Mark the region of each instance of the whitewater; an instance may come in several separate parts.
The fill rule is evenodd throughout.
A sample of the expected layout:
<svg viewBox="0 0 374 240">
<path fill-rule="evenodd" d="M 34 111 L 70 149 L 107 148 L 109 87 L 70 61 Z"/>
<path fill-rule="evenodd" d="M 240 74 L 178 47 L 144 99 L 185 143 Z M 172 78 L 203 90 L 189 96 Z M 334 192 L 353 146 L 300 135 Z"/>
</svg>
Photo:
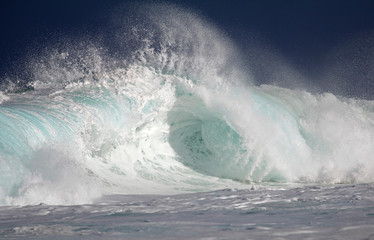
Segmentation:
<svg viewBox="0 0 374 240">
<path fill-rule="evenodd" d="M 27 58 L 27 78 L 9 77 L 1 79 L 0 97 L 0 236 L 5 239 L 162 239 L 267 239 L 271 238 L 284 239 L 341 239 L 374 239 L 374 101 L 313 92 L 307 90 L 255 84 L 250 66 L 243 66 L 239 51 L 227 36 L 206 20 L 190 11 L 175 6 L 141 5 L 141 10 L 114 19 L 111 23 L 115 33 L 96 41 L 81 39 L 64 39 Z"/>
</svg>

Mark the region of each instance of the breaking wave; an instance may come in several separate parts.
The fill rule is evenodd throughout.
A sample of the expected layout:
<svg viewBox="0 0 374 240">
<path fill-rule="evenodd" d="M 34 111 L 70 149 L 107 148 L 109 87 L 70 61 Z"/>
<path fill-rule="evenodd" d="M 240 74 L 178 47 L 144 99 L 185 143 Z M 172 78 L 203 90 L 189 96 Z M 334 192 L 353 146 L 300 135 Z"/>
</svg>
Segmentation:
<svg viewBox="0 0 374 240">
<path fill-rule="evenodd" d="M 59 204 L 85 203 L 104 194 L 156 193 L 165 194 L 193 191 L 202 191 L 230 187 L 247 187 L 254 183 L 360 183 L 373 181 L 374 102 L 336 96 L 330 93 L 312 94 L 307 91 L 282 88 L 270 85 L 254 86 L 250 74 L 241 63 L 238 52 L 227 37 L 197 15 L 173 6 L 168 6 L 168 12 L 162 12 L 165 8 L 159 5 L 146 5 L 136 18 L 129 17 L 116 18 L 113 24 L 117 32 L 101 44 L 82 42 L 67 44 L 60 48 L 47 47 L 40 57 L 31 57 L 28 63 L 29 79 L 20 82 L 4 78 L 0 98 L 0 200 L 3 205 L 44 203 Z"/>
</svg>

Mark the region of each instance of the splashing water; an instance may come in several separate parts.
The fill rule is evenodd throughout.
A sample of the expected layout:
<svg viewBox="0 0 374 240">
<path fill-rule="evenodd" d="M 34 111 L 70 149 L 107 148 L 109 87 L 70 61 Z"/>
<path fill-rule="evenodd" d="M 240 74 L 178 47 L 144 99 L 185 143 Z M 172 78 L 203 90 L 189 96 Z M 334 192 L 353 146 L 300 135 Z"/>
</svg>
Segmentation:
<svg viewBox="0 0 374 240">
<path fill-rule="evenodd" d="M 251 75 L 244 71 L 238 52 L 229 39 L 200 17 L 175 7 L 166 13 L 162 11 L 163 7 L 151 5 L 143 9 L 138 18 L 116 18 L 117 31 L 108 48 L 92 43 L 68 44 L 62 49 L 47 48 L 40 58 L 31 58 L 29 65 L 32 77 L 26 81 L 26 88 L 4 83 L 0 95 L 0 200 L 2 204 L 33 204 L 42 202 L 54 204 L 87 203 L 104 194 L 158 193 L 163 194 L 203 191 L 225 188 L 248 188 L 250 183 L 358 183 L 373 182 L 374 167 L 372 163 L 374 135 L 374 102 L 340 97 L 329 93 L 313 94 L 303 90 L 294 90 L 268 85 L 256 86 L 252 84 Z"/>
</svg>

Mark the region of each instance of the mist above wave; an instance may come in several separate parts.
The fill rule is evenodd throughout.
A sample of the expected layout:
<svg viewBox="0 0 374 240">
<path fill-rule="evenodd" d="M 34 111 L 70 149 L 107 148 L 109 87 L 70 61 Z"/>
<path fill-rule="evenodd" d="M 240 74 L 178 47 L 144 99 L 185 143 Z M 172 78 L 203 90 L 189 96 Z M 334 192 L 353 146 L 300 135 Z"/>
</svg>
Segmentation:
<svg viewBox="0 0 374 240">
<path fill-rule="evenodd" d="M 86 203 L 103 194 L 124 193 L 151 193 L 166 194 L 190 191 L 202 191 L 228 187 L 250 187 L 249 183 L 353 183 L 372 182 L 374 169 L 372 162 L 374 133 L 373 102 L 336 96 L 330 93 L 316 94 L 269 85 L 255 86 L 249 66 L 244 66 L 241 55 L 231 40 L 210 23 L 194 13 L 177 7 L 151 4 L 142 6 L 138 12 L 125 15 L 114 15 L 109 33 L 91 41 L 86 38 L 60 39 L 58 48 L 53 44 L 47 46 L 37 55 L 29 55 L 26 71 L 28 78 L 9 78 L 3 81 L 0 99 L 0 120 L 4 126 L 0 135 L 1 187 L 0 191 L 2 204 L 32 204 L 42 202 L 59 204 Z"/>
</svg>

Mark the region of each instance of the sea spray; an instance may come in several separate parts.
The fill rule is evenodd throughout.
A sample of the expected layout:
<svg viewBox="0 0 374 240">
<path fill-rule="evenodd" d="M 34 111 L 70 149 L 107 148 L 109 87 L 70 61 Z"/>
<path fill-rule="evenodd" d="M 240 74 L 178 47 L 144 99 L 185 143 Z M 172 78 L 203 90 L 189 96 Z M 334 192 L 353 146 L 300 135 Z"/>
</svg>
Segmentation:
<svg viewBox="0 0 374 240">
<path fill-rule="evenodd" d="M 104 194 L 165 194 L 202 191 L 226 188 L 250 188 L 252 184 L 295 183 L 361 183 L 373 181 L 374 169 L 372 162 L 374 133 L 374 102 L 346 98 L 327 93 L 318 94 L 268 85 L 256 86 L 252 84 L 252 76 L 242 64 L 240 54 L 226 36 L 195 14 L 173 7 L 167 12 L 160 6 L 149 5 L 143 9 L 138 18 L 120 17 L 114 26 L 120 26 L 112 36 L 110 44 L 73 40 L 59 48 L 47 47 L 40 56 L 29 58 L 30 78 L 19 84 L 15 81 L 0 94 L 0 200 L 3 205 L 16 204 L 24 205 L 41 203 L 58 204 L 88 203 Z"/>
</svg>

